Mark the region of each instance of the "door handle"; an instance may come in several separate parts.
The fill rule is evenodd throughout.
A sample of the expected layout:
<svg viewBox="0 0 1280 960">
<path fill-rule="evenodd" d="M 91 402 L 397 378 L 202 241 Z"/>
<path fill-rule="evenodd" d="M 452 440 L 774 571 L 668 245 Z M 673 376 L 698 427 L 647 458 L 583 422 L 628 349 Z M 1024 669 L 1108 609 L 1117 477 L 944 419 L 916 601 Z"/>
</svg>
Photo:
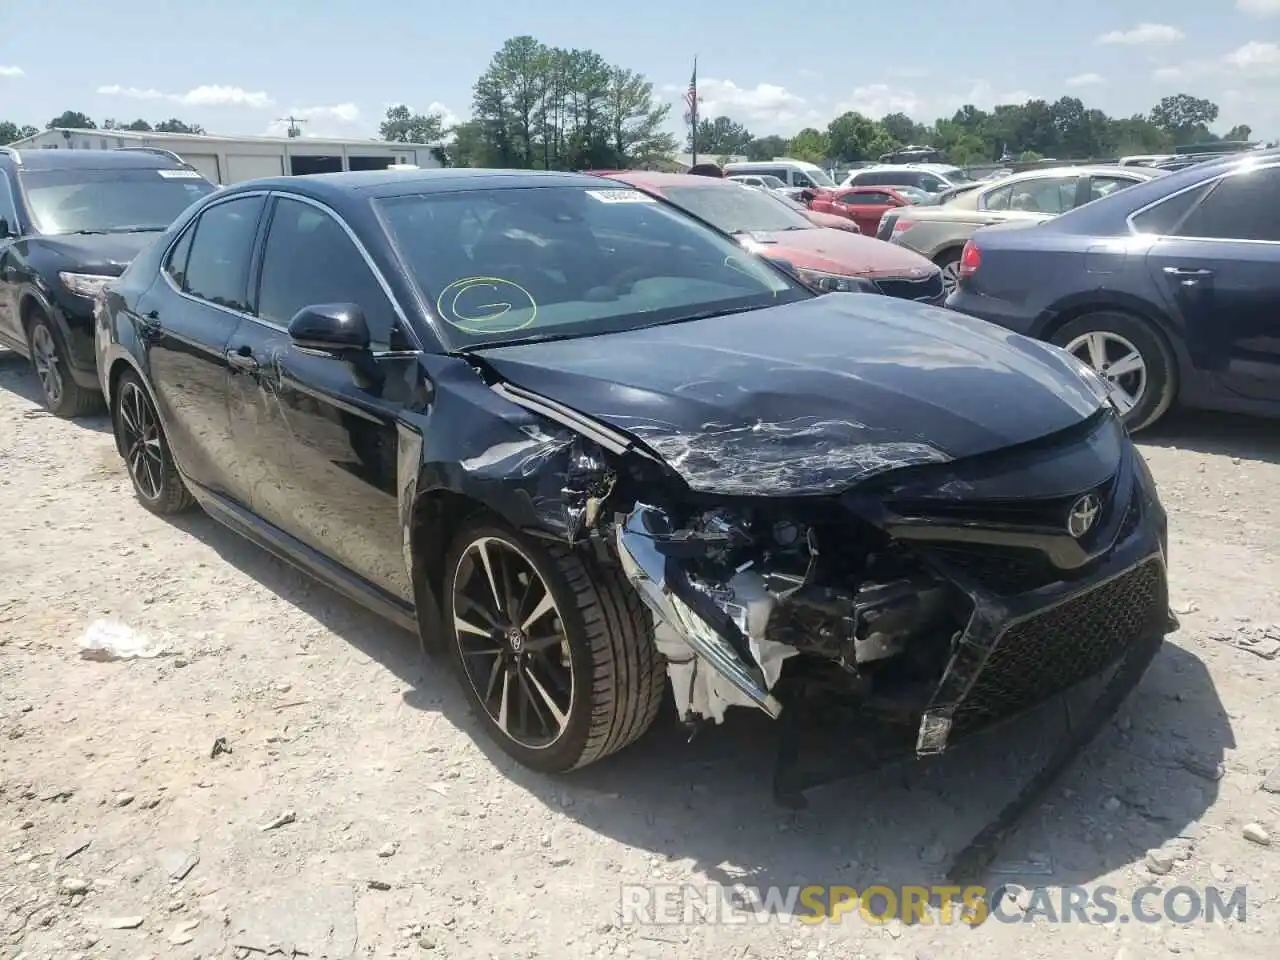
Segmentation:
<svg viewBox="0 0 1280 960">
<path fill-rule="evenodd" d="M 251 349 L 246 345 L 226 353 L 226 358 L 229 366 L 234 369 L 250 373 L 258 371 L 260 364 L 253 355 Z"/>
<path fill-rule="evenodd" d="M 1211 276 L 1213 272 L 1208 269 L 1167 266 L 1163 268 L 1163 272 L 1167 275 L 1185 279 Z"/>
</svg>

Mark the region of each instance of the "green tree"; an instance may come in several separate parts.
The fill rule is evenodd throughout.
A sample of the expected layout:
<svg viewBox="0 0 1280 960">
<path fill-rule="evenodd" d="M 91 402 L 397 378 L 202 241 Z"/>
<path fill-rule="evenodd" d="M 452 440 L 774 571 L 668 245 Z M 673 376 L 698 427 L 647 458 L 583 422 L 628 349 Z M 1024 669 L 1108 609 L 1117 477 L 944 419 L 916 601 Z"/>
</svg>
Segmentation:
<svg viewBox="0 0 1280 960">
<path fill-rule="evenodd" d="M 170 119 L 159 122 L 154 125 L 154 131 L 160 133 L 199 134 L 205 134 L 204 128 L 197 124 L 189 124 L 176 118 L 170 118 Z"/>
<path fill-rule="evenodd" d="M 62 128 L 81 129 L 97 129 L 95 122 L 82 112 L 68 110 L 49 121 L 46 125 L 46 129 Z"/>
<path fill-rule="evenodd" d="M 444 134 L 443 116 L 436 114 L 415 114 L 407 106 L 398 105 L 389 107 L 379 129 L 382 140 L 409 143 L 434 143 L 440 140 Z"/>
<path fill-rule="evenodd" d="M 787 154 L 790 146 L 787 139 L 775 134 L 753 139 L 746 147 L 746 154 L 751 161 L 767 161 Z"/>
<path fill-rule="evenodd" d="M 832 155 L 831 144 L 827 134 L 814 128 L 804 128 L 791 140 L 788 153 L 796 159 L 823 165 Z"/>
<path fill-rule="evenodd" d="M 1219 107 L 1211 101 L 1184 93 L 1179 93 L 1162 99 L 1150 112 L 1150 121 L 1171 135 L 1177 144 L 1193 143 L 1210 138 L 1209 125 L 1215 121 L 1219 114 Z"/>
<path fill-rule="evenodd" d="M 595 51 L 552 48 L 527 35 L 511 38 L 497 51 L 474 85 L 470 126 L 455 137 L 454 154 L 469 163 L 520 168 L 585 169 L 653 164 L 675 151 L 675 139 L 664 129 L 671 107 L 654 97 L 652 85 L 643 75 L 608 62 Z"/>
<path fill-rule="evenodd" d="M 10 121 L 0 121 L 0 145 L 4 145 L 33 136 L 39 132 L 35 127 L 28 125 L 20 126 Z"/>
<path fill-rule="evenodd" d="M 719 116 L 712 119 L 700 119 L 698 126 L 697 149 L 700 155 L 737 155 L 746 153 L 753 138 L 749 131 L 742 125 L 725 116 Z M 693 148 L 692 137 L 688 137 L 686 148 L 690 152 Z"/>
<path fill-rule="evenodd" d="M 1247 141 L 1251 140 L 1252 134 L 1252 128 L 1246 124 L 1242 124 L 1233 127 L 1226 133 L 1223 139 L 1229 141 Z"/>
<path fill-rule="evenodd" d="M 917 143 L 925 138 L 927 131 L 905 114 L 899 112 L 889 114 L 881 119 L 880 125 L 887 136 L 898 144 L 903 146 Z"/>
<path fill-rule="evenodd" d="M 879 156 L 884 143 L 878 139 L 882 133 L 876 122 L 856 111 L 849 111 L 835 118 L 829 123 L 826 133 L 828 148 L 833 159 L 846 162 L 874 159 Z"/>
</svg>

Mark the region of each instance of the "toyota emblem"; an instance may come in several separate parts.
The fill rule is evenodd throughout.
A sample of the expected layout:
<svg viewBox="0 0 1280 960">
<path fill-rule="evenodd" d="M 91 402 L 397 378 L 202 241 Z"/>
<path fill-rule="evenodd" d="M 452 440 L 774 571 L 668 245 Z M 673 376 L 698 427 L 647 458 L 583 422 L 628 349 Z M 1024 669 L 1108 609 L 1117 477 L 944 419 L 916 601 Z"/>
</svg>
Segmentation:
<svg viewBox="0 0 1280 960">
<path fill-rule="evenodd" d="M 1078 539 L 1084 536 L 1092 529 L 1101 510 L 1102 506 L 1098 497 L 1092 493 L 1087 493 L 1078 498 L 1072 505 L 1068 513 L 1067 522 L 1067 531 L 1073 537 Z"/>
</svg>

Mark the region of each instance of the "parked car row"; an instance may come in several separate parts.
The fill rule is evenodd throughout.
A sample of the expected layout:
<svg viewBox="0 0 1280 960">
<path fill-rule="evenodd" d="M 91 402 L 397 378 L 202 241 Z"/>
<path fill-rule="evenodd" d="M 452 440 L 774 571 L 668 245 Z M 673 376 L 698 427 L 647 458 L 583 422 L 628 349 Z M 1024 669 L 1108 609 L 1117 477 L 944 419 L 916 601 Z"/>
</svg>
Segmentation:
<svg viewBox="0 0 1280 960">
<path fill-rule="evenodd" d="M 89 201 L 70 192 L 5 242 L 2 310 L 30 325 L 43 279 L 9 269 L 37 246 L 62 251 L 92 239 L 147 231 L 136 255 L 104 256 L 66 301 L 91 319 L 92 369 L 139 503 L 159 515 L 201 507 L 216 519 L 423 638 L 425 648 L 442 650 L 491 738 L 521 763 L 544 772 L 581 768 L 633 743 L 653 722 L 668 681 L 683 722 L 723 722 L 727 708 L 807 711 L 816 703 L 848 704 L 903 755 L 937 753 L 1123 661 L 1145 666 L 1175 622 L 1168 608 L 1166 519 L 1151 477 L 1129 437 L 1117 388 L 1138 369 L 1127 355 L 1097 357 L 1075 307 L 1138 268 L 1129 251 L 1151 252 L 1220 189 L 1188 182 L 1177 196 L 1154 191 L 1185 173 L 1138 183 L 1032 227 L 984 227 L 967 241 L 951 303 L 994 324 L 942 308 L 942 270 L 904 245 L 825 228 L 769 191 L 719 178 L 628 172 L 599 175 L 453 169 L 363 172 L 249 181 L 218 190 L 151 157 L 150 178 L 194 187 L 164 227 L 147 218 L 71 219 Z M 137 175 L 122 154 L 81 151 L 75 163 L 99 171 L 93 202 L 142 209 L 109 191 Z M 1213 308 L 1214 283 L 1170 250 L 1160 267 L 1166 284 L 1192 280 L 1182 315 Z M 1223 272 L 1257 348 L 1274 338 L 1274 313 L 1244 298 L 1240 276 Z M 25 211 L 37 160 L 11 157 L 4 175 Z M 1207 215 L 1219 229 L 1260 217 L 1236 206 Z M 1082 275 L 1090 288 L 1066 304 L 1052 298 Z M 1159 340 L 1125 328 L 1135 350 Z"/>
</svg>

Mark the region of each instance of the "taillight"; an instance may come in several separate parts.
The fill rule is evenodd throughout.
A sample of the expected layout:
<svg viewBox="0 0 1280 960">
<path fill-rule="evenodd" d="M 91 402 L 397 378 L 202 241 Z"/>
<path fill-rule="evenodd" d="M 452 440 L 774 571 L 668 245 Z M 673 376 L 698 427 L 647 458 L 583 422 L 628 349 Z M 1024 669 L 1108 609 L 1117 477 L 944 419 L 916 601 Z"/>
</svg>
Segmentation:
<svg viewBox="0 0 1280 960">
<path fill-rule="evenodd" d="M 971 278 L 977 271 L 981 264 L 981 252 L 978 246 L 971 240 L 966 242 L 960 258 L 958 274 L 961 279 Z"/>
</svg>

